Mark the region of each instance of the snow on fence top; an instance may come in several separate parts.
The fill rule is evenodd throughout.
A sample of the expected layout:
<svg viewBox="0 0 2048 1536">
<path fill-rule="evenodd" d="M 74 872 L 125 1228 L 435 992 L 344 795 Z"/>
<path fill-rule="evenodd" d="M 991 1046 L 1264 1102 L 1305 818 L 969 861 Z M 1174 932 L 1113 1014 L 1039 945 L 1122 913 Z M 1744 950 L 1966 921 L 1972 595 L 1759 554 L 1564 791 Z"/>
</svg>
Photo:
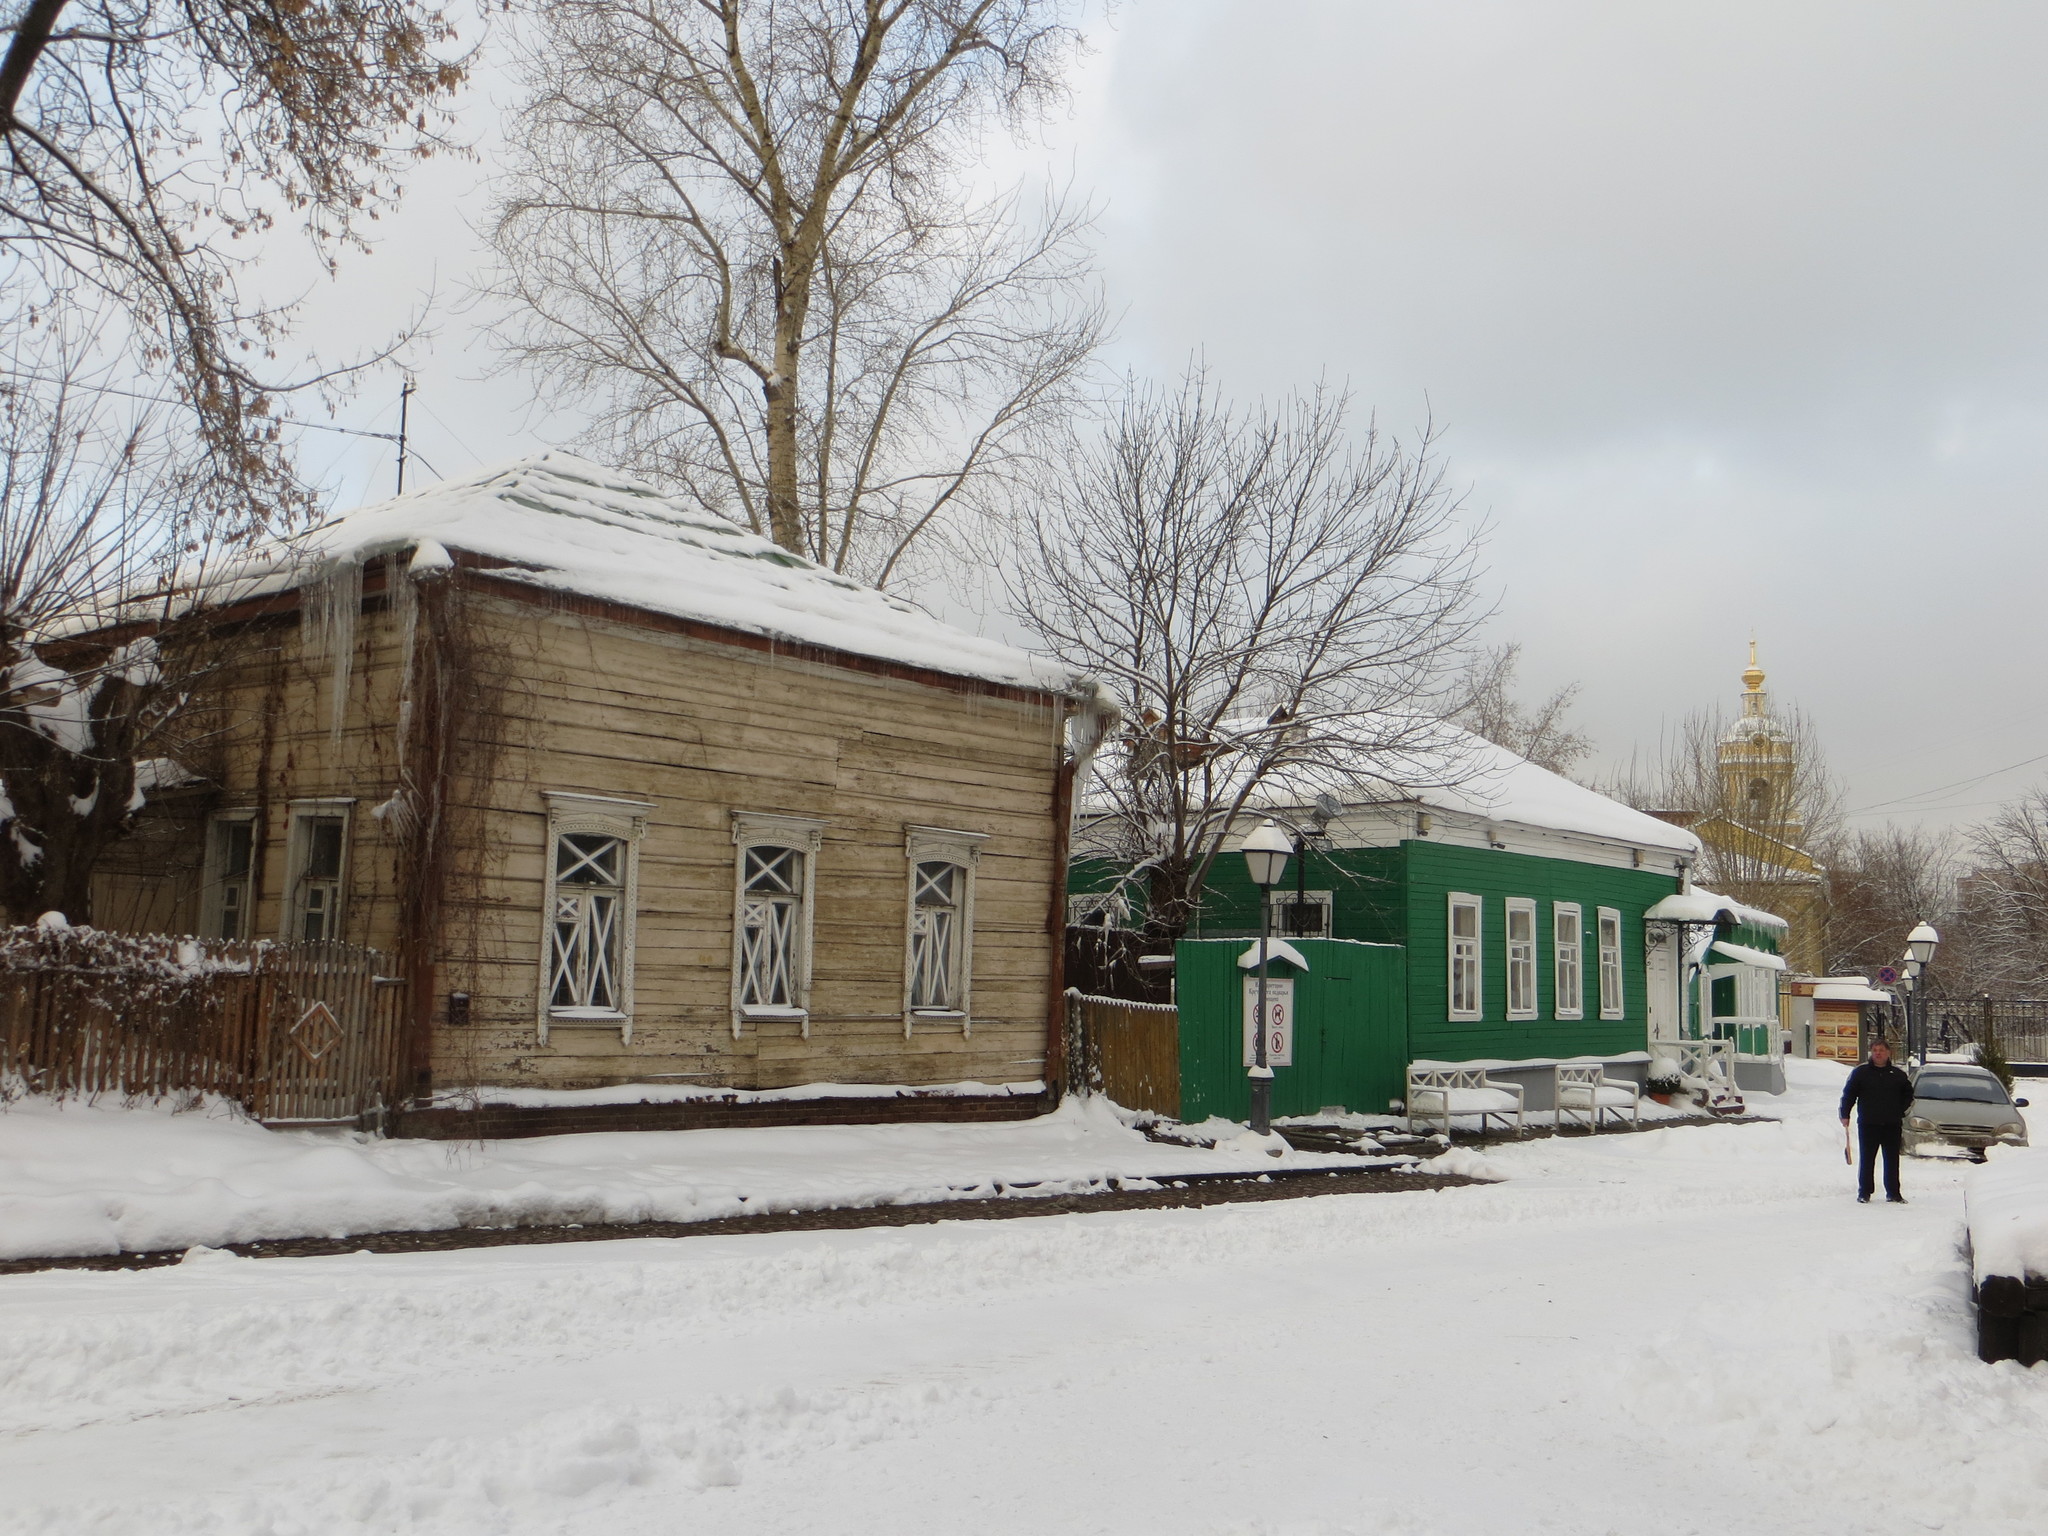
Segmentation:
<svg viewBox="0 0 2048 1536">
<path fill-rule="evenodd" d="M 1979 1283 L 1994 1276 L 2048 1279 L 2048 1149 L 2019 1152 L 2001 1151 L 1994 1161 L 1971 1172 L 1965 1188 L 1967 1224 L 1975 1278 Z"/>
<path fill-rule="evenodd" d="M 235 599 L 302 586 L 336 568 L 413 548 L 413 574 L 447 567 L 450 549 L 510 563 L 493 577 L 586 596 L 734 630 L 985 681 L 1056 693 L 1074 692 L 1083 680 L 1050 659 L 946 625 L 908 601 L 838 574 L 646 482 L 567 453 L 550 451 L 368 505 L 260 552 L 224 581 Z"/>
</svg>

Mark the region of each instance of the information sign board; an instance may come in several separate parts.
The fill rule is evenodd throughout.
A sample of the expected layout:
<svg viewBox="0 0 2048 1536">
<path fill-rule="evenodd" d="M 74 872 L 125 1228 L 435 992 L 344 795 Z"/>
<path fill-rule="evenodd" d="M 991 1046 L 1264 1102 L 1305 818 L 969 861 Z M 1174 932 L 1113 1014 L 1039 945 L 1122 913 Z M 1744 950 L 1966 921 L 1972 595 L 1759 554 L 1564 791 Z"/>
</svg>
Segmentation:
<svg viewBox="0 0 2048 1536">
<path fill-rule="evenodd" d="M 1294 982 L 1292 978 L 1282 979 L 1269 978 L 1266 982 L 1266 1036 L 1267 1066 L 1272 1067 L 1291 1066 L 1293 1062 L 1294 1002 Z M 1254 975 L 1243 979 L 1244 992 L 1242 1013 L 1244 1065 L 1248 1067 L 1255 1065 L 1253 1026 L 1258 1013 L 1260 981 Z"/>
</svg>

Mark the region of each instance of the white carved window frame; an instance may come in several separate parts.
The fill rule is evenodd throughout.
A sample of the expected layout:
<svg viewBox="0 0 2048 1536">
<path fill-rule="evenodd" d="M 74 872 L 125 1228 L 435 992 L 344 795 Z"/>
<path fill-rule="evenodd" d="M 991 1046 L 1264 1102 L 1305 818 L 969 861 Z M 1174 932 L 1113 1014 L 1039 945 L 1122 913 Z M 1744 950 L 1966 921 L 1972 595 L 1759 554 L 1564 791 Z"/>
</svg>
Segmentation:
<svg viewBox="0 0 2048 1536">
<path fill-rule="evenodd" d="M 1626 1016 L 1626 981 L 1622 958 L 1624 936 L 1621 911 L 1601 906 L 1597 911 L 1595 932 L 1598 960 L 1600 1016 L 1602 1020 L 1620 1020 Z"/>
<path fill-rule="evenodd" d="M 733 1039 L 740 1039 L 745 1024 L 797 1021 L 803 1038 L 810 1038 L 812 963 L 817 860 L 822 849 L 826 822 L 815 819 L 781 814 L 737 811 L 731 812 L 734 844 L 730 1005 Z M 794 933 L 795 952 L 791 968 L 795 1005 L 789 1008 L 770 1008 L 741 1004 L 744 963 L 743 917 L 746 897 L 746 851 L 757 846 L 793 849 L 803 854 L 801 887 Z"/>
<path fill-rule="evenodd" d="M 544 890 L 541 905 L 541 940 L 537 973 L 537 1031 L 540 1044 L 548 1045 L 552 1030 L 618 1029 L 622 1044 L 631 1044 L 633 1029 L 633 986 L 637 920 L 639 855 L 648 817 L 656 808 L 653 803 L 563 791 L 541 791 L 547 810 L 547 830 L 543 853 Z M 562 836 L 579 833 L 620 838 L 624 853 L 623 888 L 617 976 L 618 1010 L 557 1010 L 551 1006 L 558 842 Z"/>
<path fill-rule="evenodd" d="M 1581 1020 L 1584 1014 L 1585 970 L 1585 939 L 1583 907 L 1577 902 L 1554 902 L 1553 907 L 1553 1015 L 1560 1020 Z M 1575 935 L 1569 940 L 1564 937 L 1568 929 Z"/>
<path fill-rule="evenodd" d="M 1538 954 L 1539 946 L 1537 903 L 1533 898 L 1509 897 L 1504 900 L 1503 938 L 1506 992 L 1506 1017 L 1513 1021 L 1535 1020 L 1539 1015 L 1540 989 Z M 1517 929 L 1525 924 L 1524 937 L 1517 937 Z"/>
<path fill-rule="evenodd" d="M 295 798 L 289 801 L 285 843 L 286 869 L 278 922 L 279 937 L 287 943 L 302 938 L 304 914 L 301 889 L 310 860 L 313 823 L 325 820 L 341 821 L 340 856 L 327 939 L 346 939 L 353 859 L 353 819 L 356 797 Z"/>
<path fill-rule="evenodd" d="M 915 1026 L 957 1028 L 964 1037 L 972 1034 L 972 960 L 975 940 L 974 911 L 976 876 L 981 848 L 990 834 L 939 827 L 905 824 L 906 886 L 904 931 L 903 1012 L 905 1039 L 912 1037 Z M 956 904 L 957 1007 L 949 1009 L 912 1007 L 918 865 L 932 862 L 948 863 L 961 870 L 959 895 Z"/>
<path fill-rule="evenodd" d="M 1450 892 L 1447 899 L 1446 935 L 1447 985 L 1447 1017 L 1453 1021 L 1476 1021 L 1484 1018 L 1484 936 L 1483 899 L 1474 893 Z M 1469 912 L 1472 916 L 1470 934 L 1462 936 L 1457 932 L 1460 912 Z M 1468 1005 L 1460 1007 L 1461 992 L 1470 999 Z"/>
</svg>

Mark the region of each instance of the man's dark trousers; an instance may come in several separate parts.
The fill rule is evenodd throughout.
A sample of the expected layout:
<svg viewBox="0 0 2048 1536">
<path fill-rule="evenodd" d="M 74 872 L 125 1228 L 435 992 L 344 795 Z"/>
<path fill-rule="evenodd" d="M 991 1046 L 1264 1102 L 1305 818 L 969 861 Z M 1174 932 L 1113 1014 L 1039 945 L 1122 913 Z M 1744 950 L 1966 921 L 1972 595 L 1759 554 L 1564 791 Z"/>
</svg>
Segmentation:
<svg viewBox="0 0 2048 1536">
<path fill-rule="evenodd" d="M 1878 1154 L 1882 1151 L 1887 1198 L 1900 1199 L 1900 1167 L 1902 1124 L 1898 1121 L 1873 1123 L 1858 1114 L 1859 1168 L 1859 1197 L 1866 1199 L 1873 1193 L 1875 1164 Z"/>
</svg>

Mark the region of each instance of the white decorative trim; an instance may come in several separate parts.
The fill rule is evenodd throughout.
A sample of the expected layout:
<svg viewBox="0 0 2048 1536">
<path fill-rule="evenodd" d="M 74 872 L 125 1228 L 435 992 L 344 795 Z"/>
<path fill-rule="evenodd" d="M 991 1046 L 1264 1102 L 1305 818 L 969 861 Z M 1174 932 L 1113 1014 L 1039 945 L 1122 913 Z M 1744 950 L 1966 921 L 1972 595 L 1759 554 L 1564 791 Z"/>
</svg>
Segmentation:
<svg viewBox="0 0 2048 1536">
<path fill-rule="evenodd" d="M 740 1040 L 744 1024 L 791 1020 L 798 1022 L 802 1038 L 810 1039 L 812 964 L 817 860 L 822 850 L 826 821 L 784 814 L 734 810 L 730 813 L 735 854 L 733 867 L 732 936 L 729 986 L 732 1037 Z M 804 854 L 792 979 L 796 1007 L 743 1006 L 740 999 L 743 964 L 742 914 L 745 901 L 745 850 L 759 845 L 794 849 Z"/>
<path fill-rule="evenodd" d="M 974 894 L 980 849 L 990 834 L 906 823 L 905 828 L 906 871 L 903 968 L 903 1018 L 905 1039 L 911 1039 L 916 1021 L 950 1027 L 957 1025 L 963 1038 L 972 1036 L 972 959 L 975 939 L 974 918 Z M 962 871 L 962 888 L 957 908 L 958 928 L 958 996 L 954 1008 L 913 1008 L 911 1002 L 914 950 L 916 867 L 923 862 L 950 862 Z"/>
<path fill-rule="evenodd" d="M 1602 907 L 1597 909 L 1595 931 L 1595 949 L 1597 958 L 1600 1016 L 1602 1020 L 1618 1020 L 1626 1017 L 1626 971 L 1623 959 L 1622 915 L 1618 909 Z M 1610 1004 L 1605 980 L 1611 953 L 1615 977 L 1614 1002 Z M 1614 921 L 1615 943 L 1610 946 L 1603 941 L 1606 922 L 1610 918 Z"/>
<path fill-rule="evenodd" d="M 632 1044 L 634 977 L 637 924 L 639 852 L 653 803 L 570 792 L 542 790 L 541 794 L 548 811 L 543 852 L 543 899 L 541 905 L 541 940 L 537 969 L 537 1032 L 540 1045 L 548 1045 L 552 1029 L 618 1029 L 622 1044 Z M 615 1011 L 590 1008 L 552 1009 L 549 1001 L 554 935 L 557 847 L 560 836 L 579 833 L 620 837 L 625 851 L 618 981 L 620 1008 Z"/>
<path fill-rule="evenodd" d="M 551 807 L 559 810 L 561 814 L 591 813 L 643 818 L 649 815 L 657 808 L 654 803 L 631 799 L 601 796 L 577 792 L 542 790 L 542 795 Z"/>
<path fill-rule="evenodd" d="M 1506 1018 L 1512 1021 L 1534 1020 L 1539 1016 L 1540 984 L 1538 962 L 1539 937 L 1537 919 L 1537 903 L 1533 898 L 1507 897 L 1504 901 L 1503 943 Z M 1515 1004 L 1515 952 L 1519 941 L 1514 938 L 1515 916 L 1526 915 L 1528 922 L 1526 953 L 1528 994 L 1522 1007 Z"/>
<path fill-rule="evenodd" d="M 1585 965 L 1585 930 L 1583 908 L 1578 902 L 1553 902 L 1553 1016 L 1560 1020 L 1579 1021 L 1584 1017 Z M 1567 946 L 1559 936 L 1559 917 L 1569 912 L 1577 922 L 1577 941 L 1570 947 L 1574 950 L 1573 967 L 1577 976 L 1576 994 L 1569 1004 L 1565 1002 L 1560 979 L 1564 972 L 1563 959 Z"/>
<path fill-rule="evenodd" d="M 1484 1018 L 1484 899 L 1474 893 L 1448 892 L 1445 929 L 1447 976 L 1447 1017 L 1452 1021 L 1476 1021 Z M 1475 980 L 1476 1008 L 1460 1010 L 1456 1007 L 1458 958 L 1454 914 L 1461 907 L 1470 907 L 1475 913 L 1474 934 L 1472 938 Z"/>
</svg>

